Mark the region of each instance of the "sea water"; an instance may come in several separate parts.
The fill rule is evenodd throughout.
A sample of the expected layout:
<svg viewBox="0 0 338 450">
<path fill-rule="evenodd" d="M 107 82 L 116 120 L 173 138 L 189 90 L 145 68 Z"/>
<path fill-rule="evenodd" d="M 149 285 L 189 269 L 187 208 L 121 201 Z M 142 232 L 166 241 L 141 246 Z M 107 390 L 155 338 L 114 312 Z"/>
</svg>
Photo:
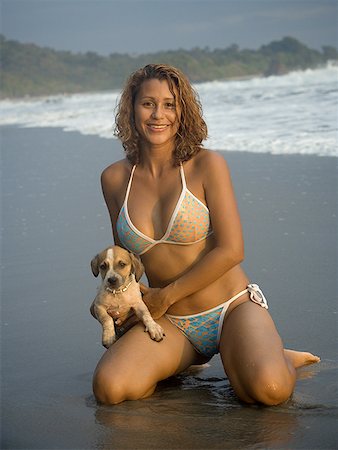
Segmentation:
<svg viewBox="0 0 338 450">
<path fill-rule="evenodd" d="M 245 449 L 337 449 L 338 391 L 336 258 L 335 246 L 337 226 L 335 158 L 297 155 L 281 156 L 243 152 L 229 152 L 225 155 L 232 174 L 246 239 L 246 267 L 251 278 L 262 286 L 269 302 L 269 310 L 287 347 L 311 351 L 321 356 L 321 364 L 300 369 L 294 395 L 285 404 L 270 408 L 242 405 L 235 396 L 217 355 L 209 362 L 209 366 L 195 369 L 162 382 L 152 397 L 111 407 L 99 405 L 94 400 L 91 384 L 93 370 L 103 352 L 100 327 L 88 311 L 98 285 L 90 271 L 90 260 L 96 252 L 111 242 L 111 229 L 99 182 L 101 170 L 119 158 L 122 152 L 117 142 L 49 128 L 25 129 L 12 126 L 1 128 L 2 245 L 1 249 L 2 283 L 1 295 L 2 431 L 2 449 L 164 449 L 168 450 Z"/>
<path fill-rule="evenodd" d="M 194 86 L 200 97 L 209 131 L 209 137 L 205 146 L 211 149 L 279 154 L 310 154 L 324 156 L 338 156 L 337 120 L 338 104 L 338 65 L 330 64 L 325 67 L 294 72 L 281 76 L 264 77 L 233 81 L 216 81 L 198 84 Z M 0 101 L 0 125 L 17 125 L 25 127 L 58 127 L 66 131 L 77 131 L 86 135 L 95 135 L 105 138 L 113 138 L 114 113 L 121 92 L 116 91 L 32 98 Z"/>
</svg>

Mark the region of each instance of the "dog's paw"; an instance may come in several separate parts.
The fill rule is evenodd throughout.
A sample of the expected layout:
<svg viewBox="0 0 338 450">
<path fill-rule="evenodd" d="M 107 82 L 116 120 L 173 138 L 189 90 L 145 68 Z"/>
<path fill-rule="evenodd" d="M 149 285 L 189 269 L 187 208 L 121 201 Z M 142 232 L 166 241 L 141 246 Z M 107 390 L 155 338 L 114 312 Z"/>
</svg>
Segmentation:
<svg viewBox="0 0 338 450">
<path fill-rule="evenodd" d="M 104 333 L 102 337 L 102 345 L 106 348 L 108 349 L 117 339 L 117 338 L 115 334 L 116 333 L 112 334 Z"/>
<path fill-rule="evenodd" d="M 145 331 L 148 332 L 151 338 L 152 339 L 158 342 L 162 340 L 165 335 L 163 328 L 158 324 L 155 322 L 153 322 L 153 323 L 147 326 L 146 325 Z"/>
</svg>

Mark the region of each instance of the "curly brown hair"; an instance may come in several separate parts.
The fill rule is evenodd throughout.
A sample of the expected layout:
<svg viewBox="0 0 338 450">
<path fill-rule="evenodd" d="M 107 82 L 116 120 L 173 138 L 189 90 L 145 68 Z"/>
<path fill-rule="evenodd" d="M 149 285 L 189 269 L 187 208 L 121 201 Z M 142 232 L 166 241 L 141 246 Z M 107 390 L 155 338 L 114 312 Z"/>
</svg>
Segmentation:
<svg viewBox="0 0 338 450">
<path fill-rule="evenodd" d="M 187 78 L 181 71 L 174 67 L 163 64 L 149 64 L 131 74 L 123 90 L 116 112 L 114 133 L 121 141 L 125 151 L 127 159 L 133 164 L 138 164 L 140 157 L 139 153 L 140 143 L 140 138 L 135 126 L 134 117 L 134 107 L 135 99 L 142 83 L 146 80 L 153 79 L 166 80 L 173 96 L 178 103 L 181 110 L 181 116 L 178 131 L 176 135 L 175 149 L 173 153 L 173 161 L 174 165 L 178 165 L 182 162 L 190 159 L 202 149 L 202 141 L 207 138 L 207 126 L 202 116 L 202 109 L 198 95 Z M 174 87 L 178 94 L 176 99 Z"/>
</svg>

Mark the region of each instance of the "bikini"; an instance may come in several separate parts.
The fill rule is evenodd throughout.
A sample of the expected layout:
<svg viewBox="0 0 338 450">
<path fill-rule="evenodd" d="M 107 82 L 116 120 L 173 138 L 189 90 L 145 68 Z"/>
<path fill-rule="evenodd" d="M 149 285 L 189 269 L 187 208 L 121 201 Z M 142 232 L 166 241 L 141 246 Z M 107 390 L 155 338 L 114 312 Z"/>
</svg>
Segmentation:
<svg viewBox="0 0 338 450">
<path fill-rule="evenodd" d="M 180 168 L 182 191 L 163 237 L 157 240 L 149 237 L 136 228 L 130 218 L 128 210 L 128 200 L 136 165 L 133 166 L 127 187 L 125 198 L 116 223 L 117 233 L 121 244 L 130 251 L 138 255 L 142 255 L 158 244 L 189 245 L 202 241 L 212 234 L 209 209 L 187 188 L 183 166 L 181 163 Z M 209 310 L 197 314 L 186 316 L 165 315 L 168 319 L 183 332 L 198 352 L 206 356 L 210 357 L 217 353 L 225 315 L 231 303 L 248 292 L 252 301 L 267 309 L 267 303 L 263 293 L 257 285 L 249 284 L 246 289 L 242 291 L 227 301 Z"/>
<path fill-rule="evenodd" d="M 212 232 L 210 221 L 209 209 L 195 196 L 188 190 L 182 164 L 180 168 L 182 191 L 163 237 L 157 240 L 148 237 L 134 226 L 130 218 L 128 210 L 128 200 L 136 165 L 134 165 L 131 174 L 127 188 L 125 199 L 116 223 L 117 231 L 120 241 L 128 250 L 138 255 L 142 255 L 158 244 L 190 245 L 206 239 Z"/>
<path fill-rule="evenodd" d="M 198 352 L 205 356 L 210 358 L 219 352 L 219 344 L 221 336 L 225 315 L 229 307 L 233 302 L 246 293 L 249 293 L 250 300 L 268 310 L 268 305 L 265 296 L 257 284 L 249 284 L 246 289 L 240 292 L 225 302 L 213 308 L 194 315 L 179 316 L 166 314 L 169 321 L 179 328 L 192 344 Z"/>
</svg>

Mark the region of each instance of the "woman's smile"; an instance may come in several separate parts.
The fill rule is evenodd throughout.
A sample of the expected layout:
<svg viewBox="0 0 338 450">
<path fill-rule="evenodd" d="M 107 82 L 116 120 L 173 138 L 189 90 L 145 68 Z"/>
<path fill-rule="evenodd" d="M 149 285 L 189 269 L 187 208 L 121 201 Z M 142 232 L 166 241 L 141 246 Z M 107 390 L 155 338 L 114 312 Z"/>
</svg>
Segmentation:
<svg viewBox="0 0 338 450">
<path fill-rule="evenodd" d="M 165 130 L 171 125 L 163 125 L 151 124 L 147 124 L 148 128 L 153 131 L 156 132 L 160 132 Z"/>
</svg>

